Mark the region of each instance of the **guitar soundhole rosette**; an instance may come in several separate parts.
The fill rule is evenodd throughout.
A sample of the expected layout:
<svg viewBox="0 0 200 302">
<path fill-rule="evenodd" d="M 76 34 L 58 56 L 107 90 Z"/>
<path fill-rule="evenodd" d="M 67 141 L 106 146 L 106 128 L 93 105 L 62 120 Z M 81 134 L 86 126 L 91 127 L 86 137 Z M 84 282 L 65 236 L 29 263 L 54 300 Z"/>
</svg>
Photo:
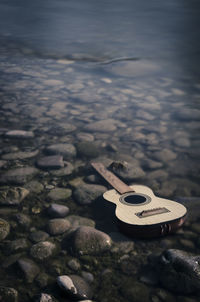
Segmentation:
<svg viewBox="0 0 200 302">
<path fill-rule="evenodd" d="M 144 194 L 133 193 L 129 192 L 131 193 L 126 193 L 121 196 L 119 200 L 121 200 L 119 201 L 126 205 L 133 206 L 138 206 L 142 205 L 147 204 L 150 202 L 151 202 L 151 198 L 148 196 Z"/>
</svg>

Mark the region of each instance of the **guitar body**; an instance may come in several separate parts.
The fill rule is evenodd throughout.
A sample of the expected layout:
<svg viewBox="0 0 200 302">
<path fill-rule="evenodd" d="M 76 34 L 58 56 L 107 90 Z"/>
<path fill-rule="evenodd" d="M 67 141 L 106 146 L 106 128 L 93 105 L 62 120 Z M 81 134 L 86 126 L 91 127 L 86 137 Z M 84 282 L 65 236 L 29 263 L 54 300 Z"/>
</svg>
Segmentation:
<svg viewBox="0 0 200 302">
<path fill-rule="evenodd" d="M 133 185 L 129 187 L 134 191 L 132 192 L 128 192 L 124 194 L 120 194 L 114 189 L 105 192 L 103 196 L 106 200 L 111 202 L 115 204 L 116 206 L 115 214 L 118 220 L 120 230 L 128 235 L 138 238 L 149 238 L 162 236 L 174 232 L 184 223 L 186 216 L 187 211 L 185 207 L 179 203 L 166 199 L 155 196 L 153 192 L 149 187 L 141 185 Z"/>
</svg>

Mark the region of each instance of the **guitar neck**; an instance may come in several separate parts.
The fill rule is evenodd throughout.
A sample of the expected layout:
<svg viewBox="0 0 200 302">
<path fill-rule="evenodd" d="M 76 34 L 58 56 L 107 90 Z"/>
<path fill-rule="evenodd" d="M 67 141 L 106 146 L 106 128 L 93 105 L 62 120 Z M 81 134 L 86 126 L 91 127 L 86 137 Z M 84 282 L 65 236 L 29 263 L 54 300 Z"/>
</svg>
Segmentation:
<svg viewBox="0 0 200 302">
<path fill-rule="evenodd" d="M 114 188 L 121 194 L 127 193 L 129 192 L 133 192 L 133 189 L 132 189 L 122 181 L 115 175 L 111 172 L 106 169 L 103 164 L 99 163 L 91 163 L 91 164 L 96 171 Z"/>
</svg>

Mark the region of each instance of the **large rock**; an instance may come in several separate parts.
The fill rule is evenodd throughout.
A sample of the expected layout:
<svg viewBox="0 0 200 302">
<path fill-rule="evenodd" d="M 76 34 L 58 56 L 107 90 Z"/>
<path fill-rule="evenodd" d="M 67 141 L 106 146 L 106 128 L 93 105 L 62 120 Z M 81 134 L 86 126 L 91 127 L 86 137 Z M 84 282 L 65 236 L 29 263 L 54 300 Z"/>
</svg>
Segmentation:
<svg viewBox="0 0 200 302">
<path fill-rule="evenodd" d="M 29 193 L 30 192 L 26 189 L 21 187 L 12 187 L 14 188 L 7 187 L 3 187 L 5 188 L 0 188 L 0 205 L 16 205 L 20 204 L 20 203 Z"/>
<path fill-rule="evenodd" d="M 63 156 L 59 155 L 53 155 L 49 156 L 46 156 L 39 159 L 38 158 L 37 165 L 38 167 L 45 170 L 57 169 L 62 168 L 64 167 Z"/>
<path fill-rule="evenodd" d="M 55 155 L 53 154 L 58 154 L 62 155 L 65 159 L 69 159 L 76 156 L 76 147 L 75 149 L 74 145 L 67 143 L 62 143 L 58 144 L 54 144 L 47 147 L 46 147 L 45 151 L 49 154 Z"/>
<path fill-rule="evenodd" d="M 181 250 L 173 249 L 165 250 L 157 260 L 157 264 L 154 263 L 153 268 L 157 267 L 159 276 L 159 279 L 162 286 L 171 291 L 181 295 L 197 293 L 200 289 L 200 255 L 196 256 L 193 256 L 188 253 Z"/>
<path fill-rule="evenodd" d="M 81 299 L 83 300 L 90 299 L 92 295 L 91 289 L 89 285 L 83 278 L 76 275 L 62 275 L 64 276 L 60 276 L 57 278 L 57 282 L 62 291 L 66 293 L 66 295 L 75 300 Z"/>
<path fill-rule="evenodd" d="M 48 222 L 47 229 L 50 235 L 55 235 L 53 236 L 62 234 L 67 231 L 68 231 L 70 227 L 70 223 L 67 219 L 59 218 L 54 218 L 56 219 L 52 219 Z"/>
<path fill-rule="evenodd" d="M 26 258 L 22 258 L 17 261 L 17 264 L 19 269 L 23 275 L 27 282 L 32 283 L 32 282 L 38 274 L 40 270 L 37 264 L 31 260 Z"/>
<path fill-rule="evenodd" d="M 102 186 L 103 185 L 87 184 L 81 184 L 81 185 L 75 189 L 73 195 L 76 201 L 80 204 L 89 204 L 102 195 L 107 190 L 106 187 Z"/>
<path fill-rule="evenodd" d="M 43 260 L 50 257 L 55 254 L 56 249 L 56 245 L 54 243 L 47 241 L 42 241 L 44 242 L 40 242 L 33 245 L 30 251 L 31 256 L 36 259 L 41 260 Z"/>
<path fill-rule="evenodd" d="M 97 254 L 110 249 L 112 242 L 110 236 L 105 233 L 95 229 L 95 228 L 87 226 L 82 226 L 78 228 L 77 228 L 75 232 L 72 235 L 72 239 L 71 237 L 72 243 L 72 248 L 74 252 L 81 255 L 88 254 L 92 255 L 93 254 Z"/>
<path fill-rule="evenodd" d="M 5 184 L 9 183 L 13 184 L 22 185 L 26 183 L 30 180 L 39 172 L 38 169 L 37 169 L 33 167 L 23 167 L 21 168 L 17 168 L 6 171 L 8 172 L 3 173 L 1 177 L 0 178 L 0 183 L 4 183 Z"/>
</svg>

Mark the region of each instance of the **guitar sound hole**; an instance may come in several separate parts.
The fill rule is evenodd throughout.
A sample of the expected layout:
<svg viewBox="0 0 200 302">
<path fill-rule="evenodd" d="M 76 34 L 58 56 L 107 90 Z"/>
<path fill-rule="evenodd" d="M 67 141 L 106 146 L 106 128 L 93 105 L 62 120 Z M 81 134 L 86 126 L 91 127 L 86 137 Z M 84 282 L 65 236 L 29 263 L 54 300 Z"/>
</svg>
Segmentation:
<svg viewBox="0 0 200 302">
<path fill-rule="evenodd" d="M 134 194 L 135 195 L 129 195 L 125 197 L 124 196 L 124 201 L 129 204 L 134 204 L 138 205 L 136 204 L 141 204 L 145 202 L 146 202 L 147 199 L 143 196 Z"/>
</svg>

